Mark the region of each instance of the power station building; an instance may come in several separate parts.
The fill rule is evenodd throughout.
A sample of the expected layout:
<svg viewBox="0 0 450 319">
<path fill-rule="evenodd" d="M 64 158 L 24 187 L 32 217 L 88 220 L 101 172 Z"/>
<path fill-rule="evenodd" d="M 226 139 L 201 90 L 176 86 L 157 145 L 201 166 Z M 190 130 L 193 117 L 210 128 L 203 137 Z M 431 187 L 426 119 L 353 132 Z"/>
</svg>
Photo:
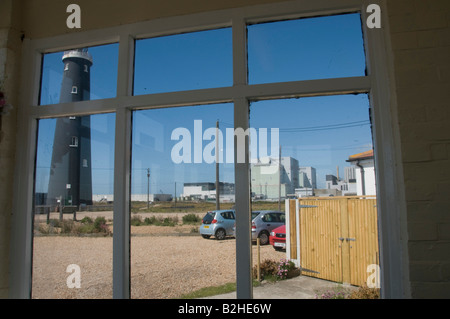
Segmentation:
<svg viewBox="0 0 450 319">
<path fill-rule="evenodd" d="M 91 158 L 91 139 L 90 116 L 57 118 L 56 122 L 48 190 L 47 199 L 47 205 L 56 205 L 60 200 L 62 205 L 71 205 L 92 204 L 92 181 Z M 90 99 L 90 69 L 93 63 L 92 56 L 88 53 L 87 49 L 78 49 L 65 52 L 62 58 L 64 69 L 60 97 L 60 103 L 76 102 Z"/>
</svg>

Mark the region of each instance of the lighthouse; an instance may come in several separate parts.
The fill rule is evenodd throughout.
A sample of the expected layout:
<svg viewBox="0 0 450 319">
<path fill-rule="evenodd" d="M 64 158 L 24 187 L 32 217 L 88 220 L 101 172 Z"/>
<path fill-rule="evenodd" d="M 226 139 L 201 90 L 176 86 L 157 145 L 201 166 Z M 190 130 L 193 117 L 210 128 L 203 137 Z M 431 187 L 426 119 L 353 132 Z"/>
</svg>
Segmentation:
<svg viewBox="0 0 450 319">
<path fill-rule="evenodd" d="M 49 204 L 56 204 L 59 200 L 62 205 L 69 205 L 78 206 L 82 204 L 92 205 L 92 184 L 90 116 L 69 116 L 71 117 L 57 118 L 56 123 L 52 157 L 48 191 L 47 197 Z M 90 70 L 93 63 L 92 57 L 89 53 L 87 49 L 79 49 L 64 52 L 62 59 L 64 69 L 63 74 L 60 96 L 60 103 L 65 103 L 83 101 L 90 99 Z"/>
</svg>

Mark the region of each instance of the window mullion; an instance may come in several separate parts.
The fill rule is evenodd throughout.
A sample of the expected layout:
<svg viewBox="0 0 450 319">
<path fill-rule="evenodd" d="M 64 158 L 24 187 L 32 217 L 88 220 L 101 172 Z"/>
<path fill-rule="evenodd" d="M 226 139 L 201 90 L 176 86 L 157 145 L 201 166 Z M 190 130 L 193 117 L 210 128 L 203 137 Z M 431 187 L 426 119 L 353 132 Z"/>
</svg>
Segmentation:
<svg viewBox="0 0 450 319">
<path fill-rule="evenodd" d="M 113 243 L 113 298 L 122 299 L 130 299 L 130 226 L 129 222 L 130 210 L 130 193 L 131 159 L 131 130 L 132 126 L 131 115 L 131 110 L 124 108 L 120 108 L 116 113 L 115 159 L 114 162 L 114 207 L 113 218 L 114 222 Z"/>
<path fill-rule="evenodd" d="M 133 68 L 134 50 L 134 40 L 131 36 L 127 34 L 120 35 L 119 46 L 119 55 L 118 68 L 117 91 L 117 96 L 119 97 L 132 95 Z"/>
<path fill-rule="evenodd" d="M 249 137 L 246 135 L 244 145 L 239 145 L 235 139 L 234 147 L 235 165 L 235 196 L 236 222 L 236 267 L 237 299 L 249 299 L 253 298 L 251 266 L 252 267 L 251 227 L 250 196 L 250 171 L 248 159 L 249 141 Z M 246 25 L 243 17 L 237 16 L 233 21 L 233 72 L 234 88 L 238 89 L 242 88 L 245 93 L 247 86 L 247 64 Z M 234 99 L 234 128 L 241 128 L 245 131 L 249 126 L 249 106 L 247 98 L 241 98 Z M 244 164 L 237 161 L 240 152 L 244 152 L 245 156 Z"/>
</svg>

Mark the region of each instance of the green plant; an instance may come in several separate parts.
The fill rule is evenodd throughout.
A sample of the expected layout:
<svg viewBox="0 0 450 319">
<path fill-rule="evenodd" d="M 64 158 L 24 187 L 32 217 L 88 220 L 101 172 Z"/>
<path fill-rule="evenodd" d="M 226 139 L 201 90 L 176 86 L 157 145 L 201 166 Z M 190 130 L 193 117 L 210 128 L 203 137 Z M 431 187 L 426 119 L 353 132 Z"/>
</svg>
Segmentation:
<svg viewBox="0 0 450 319">
<path fill-rule="evenodd" d="M 143 221 L 140 216 L 133 216 L 130 220 L 130 224 L 133 226 L 151 225 L 158 226 L 174 226 L 178 224 L 178 218 L 177 216 L 171 217 L 154 217 L 156 216 L 146 217 Z"/>
<path fill-rule="evenodd" d="M 72 233 L 72 231 L 74 227 L 74 222 L 70 220 L 64 220 L 60 222 L 61 232 L 63 234 L 67 234 Z"/>
<path fill-rule="evenodd" d="M 91 217 L 87 216 L 85 216 L 80 222 L 83 224 L 91 224 L 93 223 L 93 219 Z"/>
<path fill-rule="evenodd" d="M 289 278 L 291 276 L 291 272 L 292 272 L 298 269 L 297 268 L 294 263 L 293 261 L 286 259 L 282 259 L 278 264 L 277 271 L 277 275 L 278 279 L 282 279 L 281 280 Z"/>
<path fill-rule="evenodd" d="M 278 265 L 276 261 L 268 259 L 265 259 L 264 261 L 260 263 L 260 275 L 261 279 L 276 278 L 278 269 Z M 257 278 L 257 273 L 258 269 L 256 264 L 253 268 L 253 278 Z"/>
<path fill-rule="evenodd" d="M 200 222 L 202 220 L 196 214 L 190 213 L 191 214 L 184 215 L 182 218 L 183 224 L 196 224 Z"/>
<path fill-rule="evenodd" d="M 140 216 L 132 216 L 130 220 L 130 225 L 135 226 L 140 226 L 142 224 L 142 220 L 141 220 Z"/>
<path fill-rule="evenodd" d="M 109 233 L 109 229 L 107 225 L 107 223 L 105 218 L 106 217 L 100 216 L 95 219 L 93 224 L 96 231 L 102 233 Z"/>
</svg>

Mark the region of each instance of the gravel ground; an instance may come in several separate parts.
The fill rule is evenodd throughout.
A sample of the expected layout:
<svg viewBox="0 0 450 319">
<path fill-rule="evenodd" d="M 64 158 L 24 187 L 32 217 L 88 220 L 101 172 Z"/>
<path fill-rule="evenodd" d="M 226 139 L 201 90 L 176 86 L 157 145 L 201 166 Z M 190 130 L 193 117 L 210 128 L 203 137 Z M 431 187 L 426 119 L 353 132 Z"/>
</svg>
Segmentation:
<svg viewBox="0 0 450 319">
<path fill-rule="evenodd" d="M 218 241 L 214 239 L 204 239 L 198 234 L 192 233 L 192 228 L 198 227 L 187 225 L 173 227 L 155 226 L 144 226 L 132 227 L 131 248 L 131 297 L 138 299 L 158 299 L 175 298 L 204 287 L 221 285 L 236 280 L 235 267 L 235 246 L 236 242 L 234 238 Z M 112 237 L 39 236 L 35 236 L 33 258 L 33 298 L 112 298 Z M 65 269 L 72 264 L 79 265 L 81 273 L 81 288 L 68 288 L 67 280 L 72 274 Z M 260 260 L 268 259 L 279 260 L 285 257 L 285 253 L 276 251 L 269 245 L 260 248 Z M 257 256 L 257 246 L 253 245 L 253 263 L 256 264 Z"/>
</svg>

